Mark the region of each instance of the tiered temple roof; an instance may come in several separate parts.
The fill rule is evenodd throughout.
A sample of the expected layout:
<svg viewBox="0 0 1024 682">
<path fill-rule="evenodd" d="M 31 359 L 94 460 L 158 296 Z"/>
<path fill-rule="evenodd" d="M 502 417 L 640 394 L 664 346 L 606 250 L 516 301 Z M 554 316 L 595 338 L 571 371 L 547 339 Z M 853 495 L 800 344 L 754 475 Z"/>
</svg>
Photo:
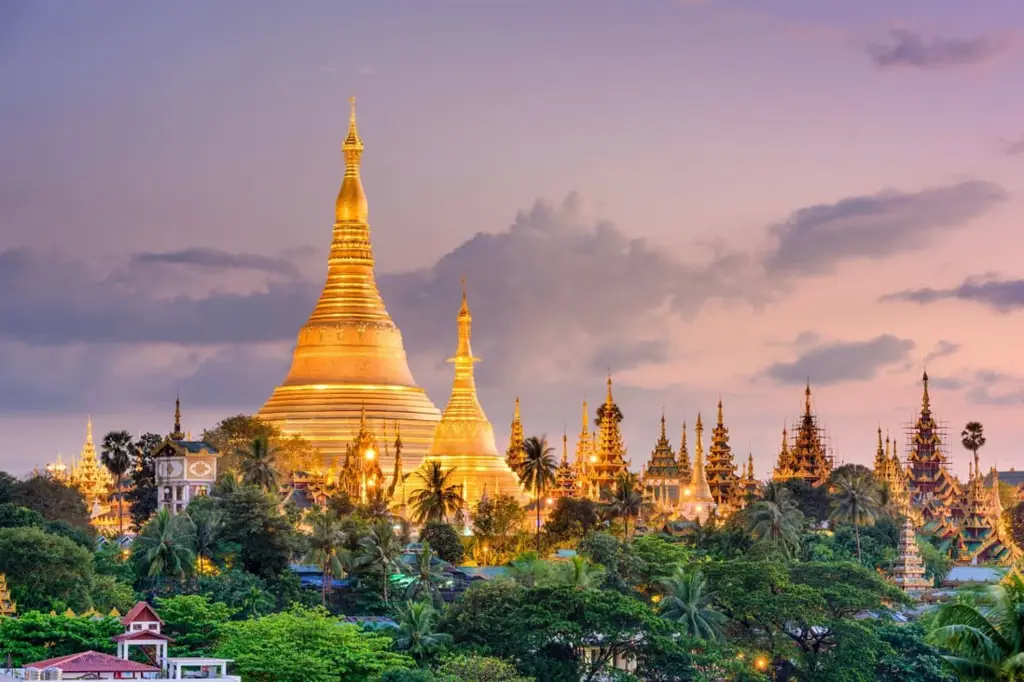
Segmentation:
<svg viewBox="0 0 1024 682">
<path fill-rule="evenodd" d="M 899 557 L 892 570 L 892 579 L 895 584 L 907 593 L 917 595 L 931 587 L 931 582 L 924 578 L 925 570 L 916 538 L 916 534 L 911 518 L 907 516 L 900 534 L 899 545 Z"/>
<path fill-rule="evenodd" d="M 575 467 L 569 462 L 568 451 L 568 442 L 567 433 L 563 433 L 563 444 L 561 461 L 555 475 L 555 487 L 552 493 L 552 497 L 558 498 L 563 497 L 577 497 L 580 492 L 577 483 L 577 472 Z"/>
<path fill-rule="evenodd" d="M 645 465 L 642 477 L 643 483 L 651 496 L 656 507 L 662 509 L 673 507 L 679 503 L 681 489 L 689 483 L 688 477 L 683 478 L 670 442 L 667 437 L 665 416 L 663 411 L 660 422 L 661 426 L 659 437 L 649 460 Z"/>
<path fill-rule="evenodd" d="M 684 484 L 688 485 L 692 477 L 692 470 L 690 458 L 687 445 L 687 426 L 685 420 L 682 425 L 680 446 L 676 460 L 679 469 L 680 477 Z"/>
<path fill-rule="evenodd" d="M 365 503 L 372 498 L 381 496 L 385 493 L 383 473 L 380 464 L 380 453 L 378 449 L 375 435 L 369 430 L 365 408 L 361 413 L 359 430 L 352 442 L 346 447 L 344 462 L 340 475 L 340 484 L 353 500 L 358 500 Z"/>
<path fill-rule="evenodd" d="M 93 431 L 91 417 L 87 422 L 86 440 L 81 451 L 79 459 L 72 468 L 70 479 L 71 484 L 81 492 L 88 507 L 92 510 L 97 503 L 102 506 L 107 504 L 114 483 L 113 478 L 109 471 L 98 459 L 93 439 Z"/>
<path fill-rule="evenodd" d="M 717 422 L 712 433 L 712 440 L 708 455 L 706 471 L 712 494 L 717 504 L 720 509 L 735 510 L 742 506 L 742 497 L 741 482 L 736 472 L 736 467 L 729 441 L 729 433 L 727 428 L 724 424 L 722 400 L 718 400 Z"/>
<path fill-rule="evenodd" d="M 599 410 L 598 437 L 594 461 L 588 465 L 588 487 L 596 493 L 595 497 L 603 498 L 610 494 L 619 476 L 627 473 L 626 452 L 619 426 L 621 412 L 614 401 L 612 393 L 612 380 L 610 374 L 607 380 L 606 401 Z"/>
<path fill-rule="evenodd" d="M 832 457 L 827 453 L 823 440 L 823 431 L 819 426 L 817 417 L 812 411 L 810 383 L 805 388 L 805 409 L 790 443 L 785 442 L 785 429 L 783 447 L 779 454 L 778 461 L 773 478 L 777 480 L 801 479 L 813 485 L 822 485 L 827 481 L 832 469 Z"/>
<path fill-rule="evenodd" d="M 522 425 L 520 410 L 520 400 L 517 395 L 515 402 L 514 415 L 511 423 L 509 445 L 506 450 L 505 459 L 509 467 L 514 471 L 518 470 L 524 456 L 523 446 L 525 439 L 523 424 Z"/>
<path fill-rule="evenodd" d="M 921 412 L 913 428 L 907 485 L 911 503 L 925 524 L 940 524 L 949 518 L 962 494 L 959 484 L 946 468 L 947 459 L 939 433 L 938 426 L 931 412 L 927 371 L 922 376 L 923 386 Z"/>
<path fill-rule="evenodd" d="M 967 496 L 956 549 L 956 559 L 962 563 L 984 563 L 988 562 L 1007 563 L 1017 557 L 1020 552 L 1009 538 L 1008 530 L 1001 527 L 1000 520 L 990 494 L 984 487 L 977 454 L 976 452 L 969 482 L 967 486 Z"/>
<path fill-rule="evenodd" d="M 755 474 L 752 453 L 748 454 L 748 461 L 741 484 L 741 488 L 744 498 L 753 495 L 757 495 L 759 490 L 760 485 Z"/>
<path fill-rule="evenodd" d="M 909 503 L 906 487 L 906 474 L 899 460 L 898 451 L 898 444 L 891 440 L 887 433 L 883 444 L 881 427 L 878 427 L 878 443 L 875 455 L 873 471 L 875 478 L 888 489 L 890 498 L 896 507 L 907 511 Z"/>
</svg>

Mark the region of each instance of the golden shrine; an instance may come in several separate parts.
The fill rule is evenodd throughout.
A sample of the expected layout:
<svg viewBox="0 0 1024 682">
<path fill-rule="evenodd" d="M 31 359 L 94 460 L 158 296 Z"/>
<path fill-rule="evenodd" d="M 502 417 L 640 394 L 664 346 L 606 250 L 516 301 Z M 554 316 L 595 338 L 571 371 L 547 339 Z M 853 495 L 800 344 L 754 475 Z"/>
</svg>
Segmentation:
<svg viewBox="0 0 1024 682">
<path fill-rule="evenodd" d="M 612 380 L 609 374 L 607 381 L 606 401 L 597 411 L 597 421 L 596 444 L 592 443 L 591 451 L 587 458 L 586 467 L 581 478 L 586 496 L 596 500 L 607 498 L 611 493 L 619 476 L 629 473 L 625 456 L 626 452 L 619 426 L 622 416 L 620 409 L 614 401 L 612 393 Z"/>
<path fill-rule="evenodd" d="M 82 494 L 88 508 L 92 510 L 98 502 L 101 506 L 107 504 L 114 484 L 113 477 L 107 469 L 98 459 L 93 438 L 92 422 L 90 417 L 87 422 L 86 437 L 78 461 L 73 464 L 69 477 L 70 484 L 78 489 Z"/>
<path fill-rule="evenodd" d="M 703 428 L 701 416 L 698 412 L 695 428 L 695 450 L 692 479 L 684 492 L 683 497 L 678 507 L 679 514 L 683 519 L 706 521 L 717 506 L 705 472 L 703 440 Z"/>
<path fill-rule="evenodd" d="M 451 397 L 435 430 L 432 444 L 426 459 L 439 462 L 445 470 L 454 470 L 454 481 L 462 483 L 462 495 L 468 507 L 473 508 L 488 487 L 495 494 L 506 494 L 525 499 L 521 492 L 517 475 L 497 449 L 492 426 L 479 403 L 474 376 L 474 364 L 480 360 L 473 356 L 471 346 L 472 318 L 463 281 L 462 303 L 457 317 L 458 339 L 456 354 L 448 361 L 454 364 L 454 376 Z M 519 419 L 517 402 L 516 420 Z"/>
<path fill-rule="evenodd" d="M 10 617 L 15 615 L 17 610 L 16 602 L 12 598 L 10 590 L 8 586 L 5 574 L 0 573 L 0 616 L 5 616 Z"/>
<path fill-rule="evenodd" d="M 784 481 L 792 479 L 800 479 L 816 486 L 823 485 L 829 478 L 833 464 L 831 455 L 827 452 L 823 429 L 819 426 L 817 415 L 812 412 L 811 391 L 809 381 L 805 390 L 805 410 L 792 437 L 791 443 L 787 438 L 787 430 L 783 429 L 783 440 L 773 475 L 773 481 Z"/>
<path fill-rule="evenodd" d="M 722 400 L 718 400 L 717 409 L 717 423 L 713 430 L 706 468 L 707 476 L 712 493 L 720 512 L 733 511 L 741 507 L 744 496 L 741 479 L 737 474 L 729 439 L 728 429 L 724 424 Z"/>
<path fill-rule="evenodd" d="M 257 416 L 279 427 L 286 434 L 301 435 L 323 454 L 325 466 L 336 467 L 344 457 L 346 447 L 357 433 L 364 408 L 369 419 L 399 423 L 409 464 L 416 467 L 429 450 L 440 412 L 415 381 L 410 371 L 400 332 L 385 307 L 375 281 L 367 202 L 360 177 L 360 166 L 364 145 L 357 131 L 354 97 L 348 133 L 343 145 L 345 172 L 338 196 L 326 282 L 322 294 L 306 324 L 300 329 L 290 369 L 283 383 L 276 388 Z M 393 462 L 380 462 L 388 468 Z"/>
<path fill-rule="evenodd" d="M 372 499 L 383 497 L 387 491 L 384 475 L 380 465 L 381 454 L 378 448 L 375 435 L 369 430 L 365 409 L 362 409 L 360 417 L 359 429 L 354 441 L 347 446 L 339 478 L 339 485 L 352 499 L 365 504 Z"/>
</svg>

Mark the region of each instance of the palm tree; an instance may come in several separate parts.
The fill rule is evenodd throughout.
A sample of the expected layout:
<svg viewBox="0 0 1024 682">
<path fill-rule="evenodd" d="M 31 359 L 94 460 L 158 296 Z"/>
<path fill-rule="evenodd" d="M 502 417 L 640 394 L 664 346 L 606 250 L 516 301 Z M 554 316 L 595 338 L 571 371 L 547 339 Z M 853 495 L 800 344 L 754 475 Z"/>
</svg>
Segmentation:
<svg viewBox="0 0 1024 682">
<path fill-rule="evenodd" d="M 443 576 L 440 566 L 434 563 L 435 554 L 430 549 L 429 542 L 424 542 L 422 550 L 417 557 L 415 566 L 412 567 L 411 580 L 406 589 L 406 600 L 415 601 L 425 600 L 437 607 L 442 607 L 443 601 L 438 585 Z"/>
<path fill-rule="evenodd" d="M 789 490 L 778 484 L 769 481 L 762 487 L 762 499 L 747 507 L 745 511 L 748 528 L 755 542 L 775 547 L 788 557 L 793 556 L 799 547 L 799 538 L 804 516 L 795 503 Z"/>
<path fill-rule="evenodd" d="M 230 495 L 240 490 L 244 484 L 242 480 L 236 472 L 228 470 L 219 475 L 213 489 L 212 494 L 215 496 L 222 497 Z"/>
<path fill-rule="evenodd" d="M 136 452 L 133 438 L 129 432 L 125 431 L 108 432 L 102 441 L 101 460 L 116 480 L 116 497 L 118 504 L 119 539 L 124 536 L 123 517 L 123 500 L 124 496 L 123 483 L 125 474 L 131 469 L 133 462 L 133 456 Z"/>
<path fill-rule="evenodd" d="M 390 577 L 402 552 L 402 543 L 390 522 L 385 519 L 378 519 L 373 525 L 369 534 L 361 538 L 359 542 L 361 549 L 355 565 L 373 567 L 381 571 L 383 583 L 383 597 L 386 608 L 389 600 L 388 588 Z"/>
<path fill-rule="evenodd" d="M 423 602 L 407 602 L 405 606 L 401 608 L 398 614 L 398 634 L 394 641 L 395 649 L 408 652 L 412 657 L 421 662 L 425 656 L 440 647 L 451 642 L 453 636 L 435 630 L 439 620 L 439 613 L 430 604 Z"/>
<path fill-rule="evenodd" d="M 509 570 L 508 574 L 510 578 L 524 587 L 531 588 L 540 586 L 546 582 L 552 570 L 551 564 L 540 558 L 537 552 L 529 551 L 520 555 L 509 564 Z"/>
<path fill-rule="evenodd" d="M 941 606 L 936 615 L 929 638 L 931 642 L 952 651 L 945 658 L 961 679 L 1007 682 L 1024 679 L 1024 583 L 1018 575 L 1012 573 L 1002 584 L 992 587 L 980 597 L 978 606 L 953 602 Z"/>
<path fill-rule="evenodd" d="M 986 443 L 983 426 L 980 422 L 972 421 L 966 424 L 961 434 L 962 444 L 965 449 L 972 452 L 976 463 L 978 459 L 978 452 Z M 981 472 L 976 472 L 979 476 Z"/>
<path fill-rule="evenodd" d="M 322 584 L 321 589 L 322 605 L 326 606 L 328 594 L 332 591 L 334 576 L 344 574 L 341 557 L 345 551 L 346 534 L 342 528 L 340 518 L 327 509 L 317 507 L 307 512 L 306 521 L 311 530 L 308 540 L 309 550 L 305 560 L 312 562 L 322 569 Z"/>
<path fill-rule="evenodd" d="M 862 555 L 859 530 L 860 526 L 872 526 L 880 513 L 883 505 L 876 482 L 869 476 L 861 474 L 841 474 L 833 479 L 834 496 L 833 501 L 833 509 L 830 515 L 830 521 L 849 523 L 854 525 L 858 563 L 862 562 Z"/>
<path fill-rule="evenodd" d="M 144 527 L 132 545 L 132 555 L 138 564 L 140 574 L 153 578 L 161 579 L 167 577 L 182 579 L 193 572 L 194 564 L 194 555 L 188 544 L 187 530 L 184 526 L 187 517 L 172 516 L 166 508 L 158 511 Z"/>
<path fill-rule="evenodd" d="M 223 520 L 219 512 L 211 505 L 198 505 L 191 503 L 185 516 L 187 520 L 187 531 L 192 550 L 196 557 L 197 572 L 201 574 L 210 569 L 211 565 L 211 559 L 219 544 L 221 531 L 223 527 Z"/>
<path fill-rule="evenodd" d="M 553 566 L 552 582 L 558 585 L 583 589 L 598 588 L 602 584 L 607 573 L 606 569 L 599 564 L 594 564 L 579 556 L 574 556 L 570 560 L 558 563 Z"/>
<path fill-rule="evenodd" d="M 418 483 L 410 496 L 410 502 L 415 522 L 420 523 L 435 521 L 446 523 L 450 515 L 457 514 L 464 504 L 459 485 L 451 481 L 455 468 L 444 471 L 439 461 L 424 462 L 422 467 L 414 472 Z"/>
<path fill-rule="evenodd" d="M 532 436 L 525 439 L 522 446 L 523 450 L 523 458 L 517 470 L 520 482 L 526 490 L 534 495 L 537 515 L 536 532 L 537 552 L 541 552 L 541 541 L 540 537 L 542 498 L 546 492 L 555 485 L 555 475 L 558 465 L 555 456 L 555 450 L 548 445 L 545 436 L 538 437 Z"/>
<path fill-rule="evenodd" d="M 624 522 L 624 539 L 628 539 L 630 535 L 630 519 L 637 519 L 643 511 L 650 506 L 642 494 L 639 481 L 635 474 L 627 472 L 619 475 L 609 501 L 606 506 L 610 516 L 614 518 L 622 518 Z"/>
<path fill-rule="evenodd" d="M 277 448 L 265 437 L 258 437 L 253 440 L 249 447 L 237 449 L 235 454 L 239 457 L 239 465 L 242 475 L 243 482 L 247 485 L 255 485 L 267 491 L 275 491 L 277 487 L 278 474 L 275 465 L 278 452 Z"/>
<path fill-rule="evenodd" d="M 705 640 L 721 640 L 727 617 L 710 606 L 715 596 L 708 586 L 700 570 L 689 572 L 679 569 L 673 577 L 661 580 L 659 584 L 664 591 L 664 595 L 658 604 L 658 611 L 661 616 L 680 625 L 684 634 L 694 639 Z"/>
</svg>

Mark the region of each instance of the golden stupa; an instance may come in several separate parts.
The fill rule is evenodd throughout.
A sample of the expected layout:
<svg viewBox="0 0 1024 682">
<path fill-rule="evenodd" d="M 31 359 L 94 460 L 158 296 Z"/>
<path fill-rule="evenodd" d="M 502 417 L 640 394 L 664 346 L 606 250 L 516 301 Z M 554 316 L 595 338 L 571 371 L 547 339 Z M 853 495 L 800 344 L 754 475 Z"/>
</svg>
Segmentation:
<svg viewBox="0 0 1024 682">
<path fill-rule="evenodd" d="M 429 449 L 440 413 L 411 375 L 400 332 L 387 311 L 375 282 L 367 203 L 359 172 L 364 145 L 357 132 L 354 97 L 349 128 L 343 147 L 345 171 L 337 202 L 326 285 L 307 323 L 301 328 L 286 381 L 276 388 L 257 416 L 278 426 L 285 433 L 303 436 L 323 454 L 325 466 L 337 466 L 358 430 L 363 409 L 369 419 L 396 422 L 401 430 L 405 457 L 415 468 Z M 391 462 L 380 462 L 386 469 Z"/>
<path fill-rule="evenodd" d="M 461 484 L 463 498 L 469 508 L 474 507 L 486 490 L 491 494 L 506 494 L 522 498 L 517 477 L 496 446 L 493 429 L 478 400 L 474 375 L 474 364 L 480 360 L 473 356 L 471 348 L 471 330 L 472 318 L 463 281 L 462 303 L 458 315 L 458 344 L 455 356 L 448 360 L 454 364 L 454 378 L 451 396 L 434 434 L 433 444 L 427 457 L 428 461 L 439 461 L 444 469 L 454 469 L 453 482 Z"/>
</svg>

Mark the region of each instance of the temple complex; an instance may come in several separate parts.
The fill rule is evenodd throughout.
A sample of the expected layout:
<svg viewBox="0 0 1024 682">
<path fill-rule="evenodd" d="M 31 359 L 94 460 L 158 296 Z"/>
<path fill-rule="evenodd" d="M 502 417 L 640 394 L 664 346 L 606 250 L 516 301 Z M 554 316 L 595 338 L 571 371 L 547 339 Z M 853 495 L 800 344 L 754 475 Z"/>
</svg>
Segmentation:
<svg viewBox="0 0 1024 682">
<path fill-rule="evenodd" d="M 473 356 L 471 346 L 472 317 L 463 281 L 462 303 L 457 317 L 458 339 L 456 354 L 448 360 L 454 364 L 454 377 L 451 397 L 436 428 L 427 461 L 439 461 L 445 470 L 454 470 L 454 480 L 463 484 L 463 498 L 469 508 L 474 508 L 486 486 L 495 494 L 505 494 L 522 497 L 517 475 L 498 451 L 492 427 L 478 400 L 474 375 L 474 364 L 480 360 Z M 516 416 L 518 420 L 518 400 Z"/>
<path fill-rule="evenodd" d="M 819 426 L 817 416 L 812 412 L 811 391 L 809 381 L 805 390 L 805 409 L 791 441 L 787 441 L 787 431 L 783 429 L 783 443 L 777 461 L 772 480 L 781 481 L 800 479 L 816 486 L 824 484 L 828 479 L 832 469 L 832 458 L 825 448 L 823 429 Z"/>
<path fill-rule="evenodd" d="M 726 513 L 742 507 L 742 497 L 741 482 L 736 472 L 736 467 L 729 441 L 729 433 L 724 424 L 722 400 L 718 400 L 717 423 L 713 430 L 706 469 L 707 477 L 712 493 L 720 512 Z"/>
<path fill-rule="evenodd" d="M 916 596 L 933 586 L 930 581 L 925 578 L 925 570 L 916 538 L 916 533 L 911 519 L 908 515 L 901 530 L 899 542 L 899 556 L 892 570 L 892 580 L 896 585 L 909 594 Z"/>
<path fill-rule="evenodd" d="M 689 477 L 683 478 L 674 453 L 667 436 L 664 410 L 661 417 L 661 426 L 660 435 L 651 454 L 650 460 L 645 464 L 641 478 L 644 487 L 650 491 L 651 499 L 656 510 L 663 511 L 676 508 L 682 497 L 682 491 L 689 483 Z"/>
<path fill-rule="evenodd" d="M 760 483 L 757 479 L 755 474 L 752 453 L 749 453 L 746 471 L 742 478 L 741 487 L 744 503 L 752 496 L 756 496 L 759 492 L 760 487 Z"/>
<path fill-rule="evenodd" d="M 348 133 L 343 145 L 345 172 L 337 200 L 326 284 L 310 317 L 299 333 L 289 372 L 257 415 L 280 428 L 283 433 L 301 435 L 323 454 L 326 465 L 337 466 L 358 429 L 363 409 L 371 421 L 399 422 L 402 434 L 407 467 L 415 468 L 429 451 L 440 412 L 414 380 L 409 368 L 401 333 L 384 306 L 375 280 L 367 201 L 360 178 L 360 165 L 364 146 L 357 130 L 354 98 Z M 389 469 L 393 463 L 389 461 L 380 464 Z"/>
<path fill-rule="evenodd" d="M 597 432 L 598 438 L 592 461 L 588 463 L 586 480 L 584 488 L 592 499 L 605 499 L 611 493 L 619 476 L 628 473 L 627 463 L 625 459 L 626 452 L 619 426 L 622 414 L 612 396 L 612 380 L 610 374 L 607 380 L 607 390 L 605 403 L 598 409 Z"/>
<path fill-rule="evenodd" d="M 107 468 L 99 461 L 93 439 L 93 430 L 91 418 L 87 420 L 86 437 L 78 461 L 73 464 L 69 477 L 70 484 L 81 492 L 87 506 L 91 511 L 98 505 L 102 507 L 107 506 L 114 484 L 113 477 Z"/>
<path fill-rule="evenodd" d="M 903 509 L 908 508 L 909 502 L 906 484 L 906 473 L 901 464 L 898 453 L 898 444 L 890 439 L 887 433 L 883 444 L 881 427 L 878 427 L 878 440 L 873 469 L 875 479 L 887 487 L 891 502 L 898 508 Z"/>
</svg>

